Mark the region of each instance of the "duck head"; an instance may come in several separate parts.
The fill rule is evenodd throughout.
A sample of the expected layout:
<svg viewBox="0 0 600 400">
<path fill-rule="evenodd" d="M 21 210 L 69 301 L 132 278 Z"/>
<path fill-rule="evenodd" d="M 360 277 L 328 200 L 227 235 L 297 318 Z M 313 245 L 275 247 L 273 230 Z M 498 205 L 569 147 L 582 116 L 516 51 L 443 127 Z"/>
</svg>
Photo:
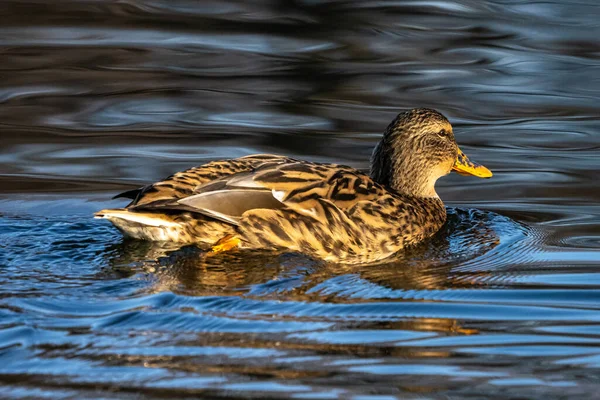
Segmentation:
<svg viewBox="0 0 600 400">
<path fill-rule="evenodd" d="M 448 120 L 440 113 L 434 110 L 425 108 L 417 108 L 400 114 L 387 126 L 382 139 L 376 147 L 371 158 L 371 178 L 377 182 L 399 193 L 420 197 L 438 197 L 434 185 L 439 178 L 448 174 L 453 170 L 463 175 L 471 175 L 483 178 L 488 178 L 492 176 L 492 172 L 485 167 L 471 161 L 458 147 L 455 140 L 452 127 Z"/>
</svg>

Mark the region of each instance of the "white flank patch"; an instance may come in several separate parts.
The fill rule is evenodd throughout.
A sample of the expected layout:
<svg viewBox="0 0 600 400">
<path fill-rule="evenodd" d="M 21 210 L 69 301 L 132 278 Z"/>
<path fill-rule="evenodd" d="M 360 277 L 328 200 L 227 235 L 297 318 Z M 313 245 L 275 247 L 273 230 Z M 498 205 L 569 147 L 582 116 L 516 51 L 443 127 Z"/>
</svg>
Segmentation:
<svg viewBox="0 0 600 400">
<path fill-rule="evenodd" d="M 278 201 L 283 202 L 287 192 L 279 190 L 274 190 L 273 188 L 272 193 L 273 197 L 278 200 Z"/>
</svg>

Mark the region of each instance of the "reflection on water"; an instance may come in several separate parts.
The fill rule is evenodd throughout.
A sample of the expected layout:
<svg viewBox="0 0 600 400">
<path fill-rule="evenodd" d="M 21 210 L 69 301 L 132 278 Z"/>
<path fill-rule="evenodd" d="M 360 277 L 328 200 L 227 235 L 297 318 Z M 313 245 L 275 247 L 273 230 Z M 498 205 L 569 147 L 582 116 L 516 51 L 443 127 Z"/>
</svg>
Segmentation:
<svg viewBox="0 0 600 400">
<path fill-rule="evenodd" d="M 600 358 L 600 213 L 597 174 L 600 82 L 598 5 L 593 1 L 546 2 L 453 0 L 435 1 L 292 2 L 190 1 L 5 1 L 0 11 L 0 398 L 126 398 L 138 393 L 158 398 L 190 397 L 407 398 L 483 397 L 492 398 L 594 397 Z M 208 256 L 199 249 L 124 240 L 110 225 L 91 220 L 93 210 L 124 204 L 110 196 L 210 160 L 266 151 L 366 168 L 370 152 L 383 129 L 399 110 L 418 106 L 437 108 L 452 120 L 460 147 L 494 171 L 494 178 L 484 182 L 454 175 L 442 179 L 437 189 L 449 207 L 449 222 L 433 240 L 379 265 L 343 267 L 313 260 L 297 254 L 242 253 Z"/>
</svg>

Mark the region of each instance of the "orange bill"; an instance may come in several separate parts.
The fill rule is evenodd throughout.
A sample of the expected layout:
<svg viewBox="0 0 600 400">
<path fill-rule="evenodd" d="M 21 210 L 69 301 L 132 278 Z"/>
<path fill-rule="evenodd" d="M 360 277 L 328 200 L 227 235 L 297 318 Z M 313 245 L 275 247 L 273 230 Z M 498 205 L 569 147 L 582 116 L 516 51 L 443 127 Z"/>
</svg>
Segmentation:
<svg viewBox="0 0 600 400">
<path fill-rule="evenodd" d="M 484 166 L 471 161 L 468 158 L 459 148 L 458 153 L 453 170 L 462 175 L 470 175 L 482 178 L 489 178 L 493 175 L 491 171 Z"/>
</svg>

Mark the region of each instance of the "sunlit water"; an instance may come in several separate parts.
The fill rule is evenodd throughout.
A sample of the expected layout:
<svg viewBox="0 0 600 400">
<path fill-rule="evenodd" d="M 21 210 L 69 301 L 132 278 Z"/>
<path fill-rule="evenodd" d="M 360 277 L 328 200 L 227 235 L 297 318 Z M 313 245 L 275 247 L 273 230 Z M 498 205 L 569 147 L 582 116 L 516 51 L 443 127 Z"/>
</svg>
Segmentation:
<svg viewBox="0 0 600 400">
<path fill-rule="evenodd" d="M 600 10 L 596 2 L 458 1 L 265 2 L 217 1 L 75 1 L 69 2 L 5 0 L 0 7 L 0 398 L 25 398 L 173 398 L 205 396 L 317 399 L 458 398 L 590 398 L 597 396 L 600 361 L 600 192 L 598 181 L 600 125 Z M 417 106 L 436 107 L 452 120 L 458 141 L 467 154 L 494 170 L 494 178 L 486 181 L 453 175 L 438 183 L 438 191 L 449 208 L 449 222 L 435 238 L 383 265 L 344 267 L 312 260 L 297 254 L 236 254 L 208 257 L 200 250 L 124 240 L 110 224 L 90 217 L 95 210 L 126 204 L 110 196 L 207 161 L 262 152 L 286 154 L 317 161 L 336 161 L 363 169 L 381 132 L 398 111 Z"/>
</svg>

